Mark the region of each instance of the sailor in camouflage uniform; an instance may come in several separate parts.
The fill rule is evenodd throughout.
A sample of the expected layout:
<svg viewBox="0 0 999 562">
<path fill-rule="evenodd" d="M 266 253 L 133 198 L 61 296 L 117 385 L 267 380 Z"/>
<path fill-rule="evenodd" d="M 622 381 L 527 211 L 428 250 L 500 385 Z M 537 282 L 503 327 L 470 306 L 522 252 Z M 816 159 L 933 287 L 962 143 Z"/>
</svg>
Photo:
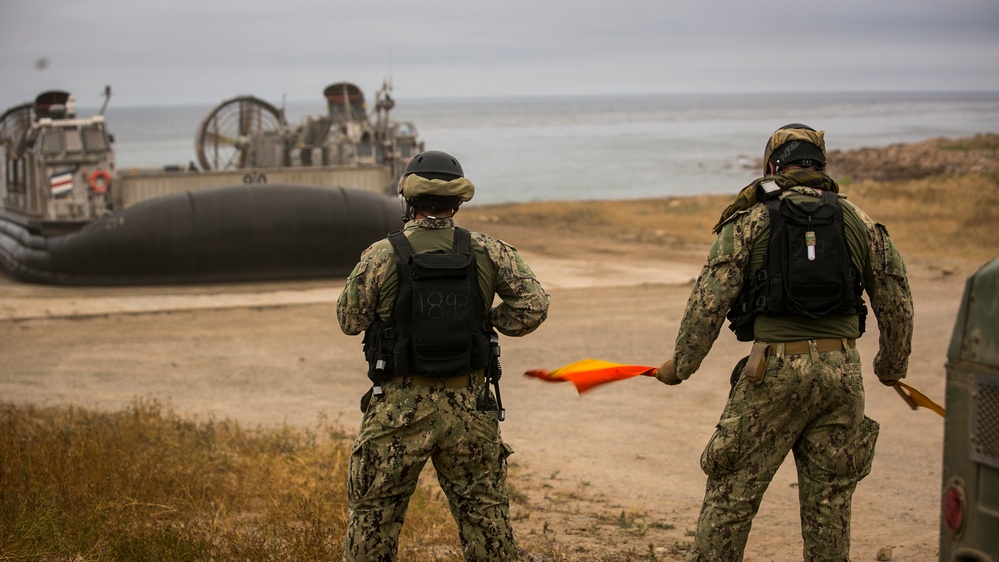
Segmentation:
<svg viewBox="0 0 999 562">
<path fill-rule="evenodd" d="M 763 200 L 770 193 L 799 202 L 817 201 L 824 192 L 840 193 L 836 182 L 824 172 L 826 156 L 823 132 L 795 123 L 776 130 L 765 147 L 764 176 L 746 187 L 724 213 L 715 230 L 717 236 L 687 304 L 671 358 L 656 371 L 657 378 L 668 385 L 680 384 L 697 370 L 718 335 L 726 315 L 744 329 L 755 342 L 749 357 L 741 361 L 732 375 L 732 387 L 725 409 L 701 456 L 700 465 L 708 477 L 704 499 L 688 561 L 722 562 L 742 560 L 750 528 L 767 486 L 790 451 L 797 467 L 804 561 L 845 561 L 849 559 L 851 503 L 856 484 L 870 472 L 879 424 L 865 416 L 860 357 L 854 343 L 861 334 L 865 309 L 861 293 L 866 292 L 880 332 L 879 351 L 874 360 L 874 373 L 882 384 L 891 386 L 906 375 L 912 335 L 913 307 L 904 264 L 886 230 L 839 194 L 844 237 L 853 269 L 862 276 L 862 290 L 856 289 L 859 307 L 853 314 L 832 314 L 815 317 L 760 313 L 747 315 L 738 304 L 759 305 L 741 297 L 754 275 L 759 278 L 771 237 L 771 214 Z"/>
<path fill-rule="evenodd" d="M 375 386 L 382 394 L 369 392 L 363 401 L 364 418 L 349 461 L 349 523 L 344 545 L 344 561 L 396 560 L 399 535 L 410 498 L 426 460 L 431 459 L 457 525 L 466 561 L 516 561 L 518 548 L 511 528 L 506 481 L 508 456 L 513 451 L 501 438 L 495 398 L 488 390 L 488 370 L 479 369 L 456 376 L 442 378 L 412 375 L 401 365 Z M 454 215 L 461 203 L 471 199 L 475 189 L 453 157 L 440 151 L 426 151 L 413 158 L 400 181 L 399 192 L 407 201 L 407 220 L 403 232 L 415 254 L 446 251 L 456 245 Z M 523 336 L 535 330 L 547 317 L 549 297 L 514 247 L 481 233 L 470 233 L 483 309 L 482 317 L 504 336 Z M 388 239 L 369 246 L 350 275 L 336 307 L 341 329 L 349 335 L 375 331 L 378 324 L 391 318 L 400 284 L 396 253 Z M 493 407 L 482 408 L 483 395 Z M 492 307 L 495 294 L 500 300 Z"/>
</svg>

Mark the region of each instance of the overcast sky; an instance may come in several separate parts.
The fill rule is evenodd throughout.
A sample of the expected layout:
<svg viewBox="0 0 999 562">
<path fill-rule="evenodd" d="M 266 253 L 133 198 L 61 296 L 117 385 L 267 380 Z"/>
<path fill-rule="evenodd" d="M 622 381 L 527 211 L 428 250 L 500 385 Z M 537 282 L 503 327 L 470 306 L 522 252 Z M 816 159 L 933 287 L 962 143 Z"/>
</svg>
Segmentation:
<svg viewBox="0 0 999 562">
<path fill-rule="evenodd" d="M 272 102 L 320 99 L 324 86 L 344 79 L 355 83 L 370 97 L 390 74 L 396 98 L 577 94 L 806 91 L 951 90 L 999 90 L 999 0 L 828 0 L 824 2 L 776 0 L 561 0 L 502 0 L 383 0 L 346 2 L 339 0 L 0 0 L 0 109 L 28 101 L 46 88 L 73 91 L 81 107 L 98 107 L 105 84 L 113 88 L 113 105 L 212 104 L 236 95 L 252 94 Z"/>
</svg>

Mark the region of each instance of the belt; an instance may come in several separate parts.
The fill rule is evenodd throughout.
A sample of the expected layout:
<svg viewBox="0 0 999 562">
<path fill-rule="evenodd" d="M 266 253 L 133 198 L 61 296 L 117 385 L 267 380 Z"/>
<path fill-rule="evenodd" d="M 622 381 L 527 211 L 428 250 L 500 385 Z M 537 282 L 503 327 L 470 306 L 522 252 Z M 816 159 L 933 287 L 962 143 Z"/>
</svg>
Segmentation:
<svg viewBox="0 0 999 562">
<path fill-rule="evenodd" d="M 846 339 L 831 339 L 806 340 L 790 342 L 769 342 L 770 348 L 776 350 L 778 345 L 784 344 L 784 355 L 801 355 L 811 353 L 810 343 L 814 342 L 817 353 L 838 351 L 846 349 L 852 349 L 856 347 L 856 339 L 852 338 Z"/>
<path fill-rule="evenodd" d="M 408 384 L 414 386 L 420 386 L 435 387 L 441 385 L 447 388 L 472 386 L 472 383 L 479 385 L 484 384 L 484 374 L 480 370 L 479 372 L 470 374 L 451 377 L 436 377 L 416 375 L 409 375 L 397 376 L 390 379 L 390 382 L 397 384 Z"/>
<path fill-rule="evenodd" d="M 830 339 L 805 340 L 789 342 L 767 342 L 759 341 L 755 342 L 740 375 L 746 377 L 754 385 L 761 382 L 766 371 L 768 357 L 772 354 L 778 353 L 782 345 L 784 355 L 803 355 L 812 353 L 812 343 L 815 348 L 815 353 L 831 352 L 855 348 L 857 340 L 853 338 L 843 339 Z M 817 356 L 813 356 L 813 360 L 817 360 Z"/>
</svg>

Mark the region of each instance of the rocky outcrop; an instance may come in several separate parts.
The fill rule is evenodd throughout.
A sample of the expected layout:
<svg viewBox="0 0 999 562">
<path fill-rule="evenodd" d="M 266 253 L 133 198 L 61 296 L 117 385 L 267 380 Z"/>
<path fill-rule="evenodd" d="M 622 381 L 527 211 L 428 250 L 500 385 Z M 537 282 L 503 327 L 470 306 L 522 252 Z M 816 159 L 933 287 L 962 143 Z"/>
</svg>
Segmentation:
<svg viewBox="0 0 999 562">
<path fill-rule="evenodd" d="M 895 144 L 883 147 L 858 149 L 845 151 L 835 150 L 829 152 L 827 170 L 831 176 L 838 179 L 885 181 L 916 179 L 943 174 L 980 173 L 999 173 L 999 134 L 982 134 L 962 139 L 937 138 L 911 144 Z"/>
</svg>

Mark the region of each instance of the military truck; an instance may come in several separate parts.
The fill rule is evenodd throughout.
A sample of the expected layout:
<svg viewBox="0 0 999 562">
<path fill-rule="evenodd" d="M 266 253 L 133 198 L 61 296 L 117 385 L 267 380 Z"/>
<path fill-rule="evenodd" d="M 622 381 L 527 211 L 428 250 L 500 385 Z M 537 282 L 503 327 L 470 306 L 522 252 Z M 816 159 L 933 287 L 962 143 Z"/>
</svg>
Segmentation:
<svg viewBox="0 0 999 562">
<path fill-rule="evenodd" d="M 940 562 L 999 562 L 999 258 L 994 258 L 983 266 L 968 279 L 948 351 L 946 397 L 946 413 L 943 462 L 942 510 L 940 532 Z"/>
</svg>

